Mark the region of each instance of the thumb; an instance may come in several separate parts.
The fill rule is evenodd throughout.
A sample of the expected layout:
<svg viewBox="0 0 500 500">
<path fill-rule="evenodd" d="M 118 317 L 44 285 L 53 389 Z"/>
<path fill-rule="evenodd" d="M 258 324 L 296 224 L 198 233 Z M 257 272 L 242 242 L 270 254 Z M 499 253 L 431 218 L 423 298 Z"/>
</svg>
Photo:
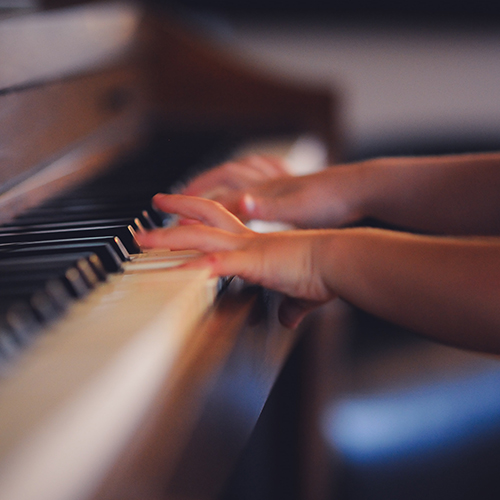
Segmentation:
<svg viewBox="0 0 500 500">
<path fill-rule="evenodd" d="M 272 209 L 272 203 L 267 199 L 256 196 L 246 192 L 240 199 L 238 208 L 244 219 L 273 220 L 277 219 Z"/>
<path fill-rule="evenodd" d="M 301 207 L 296 198 L 288 194 L 277 194 L 273 196 L 266 195 L 264 196 L 255 195 L 247 192 L 239 199 L 238 208 L 242 219 L 247 220 L 277 221 L 285 223 L 294 223 L 297 218 L 297 212 Z"/>
<path fill-rule="evenodd" d="M 283 326 L 290 328 L 296 328 L 298 325 L 307 314 L 316 308 L 323 304 L 323 302 L 296 298 L 285 296 L 281 304 L 280 305 L 278 313 L 280 322 Z"/>
</svg>

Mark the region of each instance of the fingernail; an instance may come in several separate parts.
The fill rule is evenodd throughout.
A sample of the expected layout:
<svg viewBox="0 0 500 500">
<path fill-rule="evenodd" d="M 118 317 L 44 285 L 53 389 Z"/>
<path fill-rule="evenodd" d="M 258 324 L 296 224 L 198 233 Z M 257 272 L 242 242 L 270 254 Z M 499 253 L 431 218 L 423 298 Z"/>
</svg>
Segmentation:
<svg viewBox="0 0 500 500">
<path fill-rule="evenodd" d="M 256 204 L 255 200 L 253 196 L 247 193 L 243 196 L 243 197 L 242 201 L 246 211 L 249 214 L 254 214 L 256 208 Z"/>
</svg>

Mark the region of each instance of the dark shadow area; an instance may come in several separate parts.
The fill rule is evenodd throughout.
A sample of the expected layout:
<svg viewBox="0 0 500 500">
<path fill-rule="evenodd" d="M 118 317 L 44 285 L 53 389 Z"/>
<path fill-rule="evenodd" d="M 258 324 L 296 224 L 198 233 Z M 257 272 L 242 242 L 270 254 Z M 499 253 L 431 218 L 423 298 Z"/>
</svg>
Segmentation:
<svg viewBox="0 0 500 500">
<path fill-rule="evenodd" d="M 483 500 L 498 499 L 500 495 L 500 485 L 498 481 L 498 469 L 500 465 L 500 435 L 497 434 L 477 443 L 472 443 L 455 455 L 444 460 L 440 457 L 428 456 L 425 462 L 413 463 L 409 462 L 385 464 L 373 464 L 356 468 L 344 465 L 343 473 L 339 476 L 343 479 L 331 496 L 338 500 L 424 500 L 466 500 L 479 498 Z"/>
<path fill-rule="evenodd" d="M 437 155 L 456 154 L 500 151 L 500 133 L 497 137 L 485 137 L 457 136 L 444 139 L 423 138 L 418 140 L 410 139 L 406 141 L 402 141 L 386 143 L 381 142 L 373 143 L 367 143 L 355 149 L 346 151 L 347 161 L 358 161 L 371 158 L 390 156 L 414 156 Z"/>
<path fill-rule="evenodd" d="M 225 500 L 298 500 L 300 480 L 299 473 L 299 455 L 298 438 L 300 423 L 300 372 L 303 361 L 303 339 L 294 349 L 278 379 L 265 405 L 250 439 L 220 499 Z"/>
<path fill-rule="evenodd" d="M 414 19 L 416 18 L 438 20 L 460 19 L 467 20 L 475 19 L 490 22 L 498 21 L 500 9 L 497 3 L 486 0 L 466 1 L 441 0 L 437 1 L 427 0 L 415 1 L 381 0 L 374 2 L 367 0 L 338 0 L 333 2 L 325 0 L 274 0 L 270 1 L 262 0 L 241 0 L 237 1 L 225 0 L 178 0 L 167 3 L 184 7 L 230 13 L 264 14 L 277 16 L 298 15 L 326 15 L 362 18 L 377 17 L 398 19 L 409 18 Z M 165 0 L 152 0 L 158 2 L 165 4 Z"/>
</svg>

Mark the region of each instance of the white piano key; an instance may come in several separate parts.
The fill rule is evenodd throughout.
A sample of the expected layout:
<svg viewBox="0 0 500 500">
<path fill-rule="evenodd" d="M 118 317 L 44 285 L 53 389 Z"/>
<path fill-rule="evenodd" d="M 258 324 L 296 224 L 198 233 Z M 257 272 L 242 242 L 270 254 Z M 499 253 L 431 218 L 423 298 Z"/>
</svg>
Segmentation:
<svg viewBox="0 0 500 500">
<path fill-rule="evenodd" d="M 161 384 L 171 376 L 183 350 L 195 334 L 196 325 L 212 303 L 216 289 L 215 280 L 208 279 L 208 270 L 183 271 L 159 269 L 153 273 L 136 271 L 113 276 L 85 300 L 75 304 L 65 319 L 43 333 L 29 350 L 23 354 L 0 384 L 0 489 L 4 498 L 11 500 L 70 500 L 84 498 L 96 486 L 139 425 Z"/>
</svg>

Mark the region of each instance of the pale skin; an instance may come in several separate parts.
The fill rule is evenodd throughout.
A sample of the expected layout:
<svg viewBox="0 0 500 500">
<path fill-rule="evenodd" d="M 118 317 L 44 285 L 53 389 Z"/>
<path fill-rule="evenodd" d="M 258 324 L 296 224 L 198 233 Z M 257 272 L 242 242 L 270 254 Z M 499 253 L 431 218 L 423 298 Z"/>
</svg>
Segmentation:
<svg viewBox="0 0 500 500">
<path fill-rule="evenodd" d="M 242 169 L 231 166 L 243 164 L 246 170 L 254 168 L 255 162 L 277 162 L 259 157 L 227 165 L 201 176 L 185 189 L 187 193 L 199 195 L 221 186 L 217 196 L 224 205 L 243 219 L 258 218 L 290 222 L 301 227 L 324 228 L 265 234 L 253 233 L 219 203 L 202 198 L 182 195 L 156 195 L 155 202 L 162 210 L 179 214 L 183 220 L 200 222 L 151 232 L 141 235 L 143 245 L 176 249 L 194 248 L 203 252 L 200 258 L 188 266 L 209 266 L 214 276 L 235 275 L 283 293 L 286 297 L 280 311 L 280 319 L 286 326 L 294 326 L 312 309 L 338 296 L 369 312 L 445 343 L 488 352 L 500 353 L 500 237 L 500 154 L 482 154 L 445 157 L 380 159 L 356 164 L 337 166 L 315 175 L 295 178 L 269 168 L 270 173 L 240 176 Z M 437 234 L 430 236 L 418 235 L 407 232 L 367 228 L 331 229 L 365 217 L 373 217 L 385 222 Z"/>
</svg>

